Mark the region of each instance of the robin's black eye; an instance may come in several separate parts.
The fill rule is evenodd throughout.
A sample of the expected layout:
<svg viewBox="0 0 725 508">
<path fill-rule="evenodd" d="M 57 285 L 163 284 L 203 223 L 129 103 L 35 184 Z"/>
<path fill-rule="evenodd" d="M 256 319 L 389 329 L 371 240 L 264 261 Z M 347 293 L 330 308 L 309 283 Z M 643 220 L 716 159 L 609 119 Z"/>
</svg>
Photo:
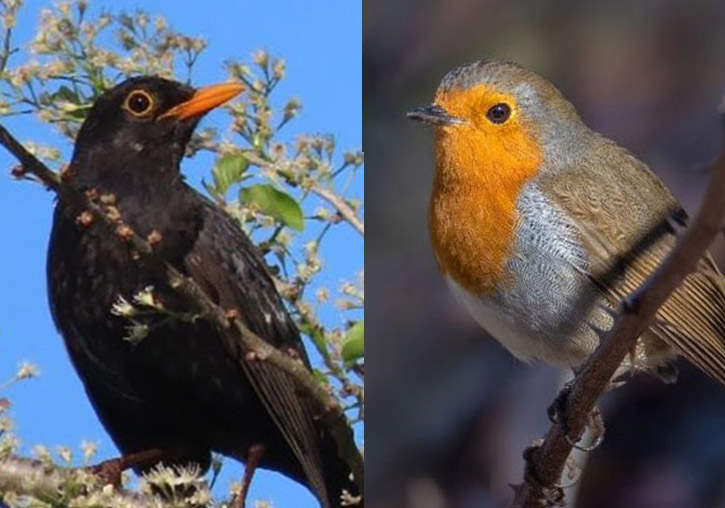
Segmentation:
<svg viewBox="0 0 725 508">
<path fill-rule="evenodd" d="M 491 122 L 497 124 L 501 124 L 507 121 L 510 116 L 511 112 L 510 106 L 504 103 L 500 103 L 493 106 L 487 111 L 486 116 Z"/>
<path fill-rule="evenodd" d="M 145 116 L 153 109 L 154 103 L 153 99 L 149 93 L 143 90 L 135 90 L 130 93 L 125 101 L 124 106 L 130 113 L 136 116 Z"/>
</svg>

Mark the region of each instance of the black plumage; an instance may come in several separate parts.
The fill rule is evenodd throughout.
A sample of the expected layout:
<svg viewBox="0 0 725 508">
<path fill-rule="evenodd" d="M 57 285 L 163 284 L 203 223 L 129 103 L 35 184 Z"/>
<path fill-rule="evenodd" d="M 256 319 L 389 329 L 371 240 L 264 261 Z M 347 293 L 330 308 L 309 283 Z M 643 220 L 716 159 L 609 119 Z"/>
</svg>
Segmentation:
<svg viewBox="0 0 725 508">
<path fill-rule="evenodd" d="M 158 266 L 144 257 L 136 260 L 124 242 L 103 240 L 97 232 L 78 223 L 78 213 L 61 200 L 56 206 L 48 256 L 48 280 L 51 309 L 72 360 L 98 416 L 124 455 L 155 448 L 180 450 L 178 463 L 196 462 L 207 468 L 212 450 L 245 461 L 252 445 L 264 444 L 260 466 L 279 471 L 309 487 L 325 507 L 338 506 L 342 488 L 355 492 L 347 466 L 338 456 L 334 442 L 317 419 L 311 401 L 302 396 L 290 377 L 262 361 L 248 361 L 239 343 L 205 320 L 166 319 L 154 314 L 141 318 L 149 327 L 149 335 L 137 342 L 127 341 L 129 320 L 110 311 L 121 296 L 129 301 L 148 286 L 165 308 L 186 313 L 189 308 L 166 282 Z M 143 238 L 155 231 L 161 235 L 155 253 L 194 280 L 224 309 L 235 309 L 248 327 L 275 346 L 293 350 L 310 366 L 297 329 L 287 313 L 259 254 L 232 218 L 186 184 L 178 169 L 187 143 L 201 115 L 240 91 L 232 86 L 211 87 L 197 91 L 179 83 L 154 77 L 130 78 L 101 96 L 92 107 L 79 133 L 69 171 L 70 183 L 78 188 L 112 196 L 124 222 Z"/>
</svg>

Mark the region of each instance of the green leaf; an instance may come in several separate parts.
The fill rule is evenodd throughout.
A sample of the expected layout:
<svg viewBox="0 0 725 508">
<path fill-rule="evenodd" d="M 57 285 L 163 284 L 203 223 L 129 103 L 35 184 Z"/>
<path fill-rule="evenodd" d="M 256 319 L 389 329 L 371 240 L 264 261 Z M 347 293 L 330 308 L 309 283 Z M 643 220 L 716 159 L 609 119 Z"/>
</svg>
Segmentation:
<svg viewBox="0 0 725 508">
<path fill-rule="evenodd" d="M 304 222 L 302 210 L 297 201 L 288 194 L 275 188 L 272 185 L 264 184 L 246 187 L 242 189 L 240 193 L 240 200 L 247 205 L 254 205 L 263 213 L 270 216 L 276 220 L 298 231 L 304 230 Z"/>
<path fill-rule="evenodd" d="M 212 172 L 216 193 L 224 195 L 232 184 L 239 182 L 242 178 L 245 172 L 249 166 L 249 162 L 246 156 L 242 154 L 236 154 L 232 155 L 226 155 L 218 160 Z"/>
<path fill-rule="evenodd" d="M 348 329 L 342 344 L 341 353 L 343 360 L 348 364 L 352 363 L 361 358 L 364 357 L 364 321 L 359 321 Z"/>
</svg>

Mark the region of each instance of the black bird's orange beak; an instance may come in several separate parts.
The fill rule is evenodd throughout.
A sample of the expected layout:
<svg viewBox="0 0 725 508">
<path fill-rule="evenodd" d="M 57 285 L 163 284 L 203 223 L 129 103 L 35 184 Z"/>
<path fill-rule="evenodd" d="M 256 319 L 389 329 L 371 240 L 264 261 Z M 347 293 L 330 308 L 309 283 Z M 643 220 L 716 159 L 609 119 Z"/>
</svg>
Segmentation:
<svg viewBox="0 0 725 508">
<path fill-rule="evenodd" d="M 159 120 L 171 117 L 178 119 L 184 119 L 201 115 L 225 103 L 243 91 L 245 86 L 240 83 L 231 82 L 212 85 L 197 90 L 191 99 L 175 106 L 166 112 L 159 116 Z"/>
</svg>

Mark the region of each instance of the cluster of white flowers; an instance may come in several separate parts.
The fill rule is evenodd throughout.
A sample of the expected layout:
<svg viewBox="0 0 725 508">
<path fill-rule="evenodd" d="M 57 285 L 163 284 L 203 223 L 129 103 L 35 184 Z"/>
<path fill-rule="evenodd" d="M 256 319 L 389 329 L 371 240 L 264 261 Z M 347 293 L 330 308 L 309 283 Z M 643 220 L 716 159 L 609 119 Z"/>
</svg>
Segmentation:
<svg viewBox="0 0 725 508">
<path fill-rule="evenodd" d="M 211 492 L 202 472 L 198 466 L 178 467 L 171 468 L 160 464 L 144 475 L 139 488 L 140 492 L 157 496 L 161 495 L 166 503 L 176 506 L 209 506 L 212 501 Z"/>
</svg>

